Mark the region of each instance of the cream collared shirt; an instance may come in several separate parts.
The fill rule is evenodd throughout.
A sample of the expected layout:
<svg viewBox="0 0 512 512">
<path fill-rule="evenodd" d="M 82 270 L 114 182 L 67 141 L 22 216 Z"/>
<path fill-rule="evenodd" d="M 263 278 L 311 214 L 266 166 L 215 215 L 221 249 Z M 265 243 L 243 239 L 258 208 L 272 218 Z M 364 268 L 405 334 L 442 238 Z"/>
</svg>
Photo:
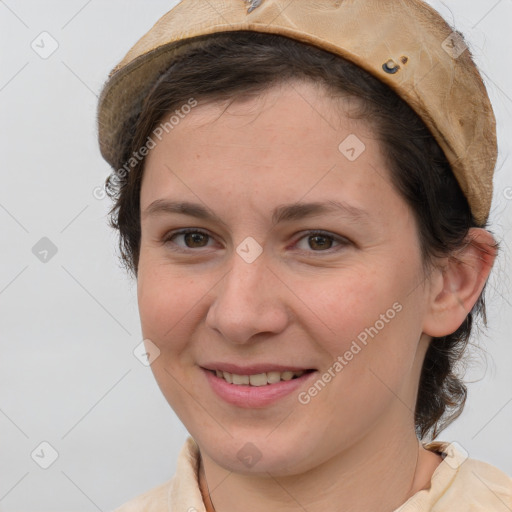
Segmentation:
<svg viewBox="0 0 512 512">
<path fill-rule="evenodd" d="M 433 473 L 430 489 L 419 491 L 394 512 L 512 512 L 512 479 L 500 470 L 488 464 L 466 457 L 462 450 L 455 444 L 435 442 L 424 446 L 426 448 L 435 451 L 443 452 L 444 459 Z M 115 510 L 114 512 L 205 512 L 205 507 L 200 490 L 197 476 L 199 451 L 195 442 L 190 436 L 179 454 L 175 476 L 168 482 L 144 494 Z"/>
</svg>

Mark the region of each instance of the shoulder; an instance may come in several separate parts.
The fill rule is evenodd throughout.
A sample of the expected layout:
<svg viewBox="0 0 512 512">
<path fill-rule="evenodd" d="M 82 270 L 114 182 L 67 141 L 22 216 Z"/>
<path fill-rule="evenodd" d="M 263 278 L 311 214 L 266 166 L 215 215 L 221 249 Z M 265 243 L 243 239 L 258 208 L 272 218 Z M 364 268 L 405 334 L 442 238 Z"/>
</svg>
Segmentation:
<svg viewBox="0 0 512 512">
<path fill-rule="evenodd" d="M 176 472 L 172 479 L 161 485 L 152 489 L 113 511 L 114 512 L 171 512 L 176 511 L 185 512 L 190 511 L 201 512 L 205 510 L 199 486 L 197 475 L 199 452 L 197 445 L 193 439 L 189 437 L 182 448 L 177 460 Z"/>
<path fill-rule="evenodd" d="M 160 512 L 163 510 L 168 510 L 170 490 L 172 488 L 173 478 L 167 482 L 146 492 L 118 508 L 113 512 Z"/>
<path fill-rule="evenodd" d="M 469 458 L 467 453 L 456 443 L 434 442 L 424 447 L 442 454 L 443 460 L 433 474 L 430 487 L 417 493 L 400 508 L 399 512 L 485 512 L 506 512 L 512 510 L 512 478 L 497 468 L 487 463 L 474 459 Z"/>
<path fill-rule="evenodd" d="M 512 510 L 512 478 L 497 468 L 487 463 L 477 460 L 469 458 L 462 463 L 452 484 L 447 492 L 446 499 L 455 499 L 456 496 L 468 496 L 468 504 L 472 507 L 470 510 L 481 511 L 503 511 Z"/>
</svg>

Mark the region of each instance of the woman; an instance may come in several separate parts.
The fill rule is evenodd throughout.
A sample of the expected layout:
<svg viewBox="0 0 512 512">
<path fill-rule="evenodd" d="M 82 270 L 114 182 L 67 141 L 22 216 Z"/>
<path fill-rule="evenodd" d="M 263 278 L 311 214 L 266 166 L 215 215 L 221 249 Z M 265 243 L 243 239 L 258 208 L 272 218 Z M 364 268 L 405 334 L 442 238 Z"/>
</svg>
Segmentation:
<svg viewBox="0 0 512 512">
<path fill-rule="evenodd" d="M 497 149 L 494 116 L 482 80 L 462 39 L 423 1 L 295 1 L 185 0 L 163 17 L 112 72 L 99 101 L 99 136 L 102 153 L 114 170 L 106 185 L 115 202 L 110 219 L 119 232 L 123 259 L 137 280 L 140 316 L 148 360 L 164 395 L 191 435 L 181 453 L 175 478 L 118 510 L 218 511 L 314 510 L 403 511 L 505 510 L 512 507 L 512 479 L 490 465 L 468 458 L 461 446 L 431 440 L 462 411 L 467 389 L 453 371 L 467 344 L 474 315 L 484 312 L 482 293 L 497 253 L 497 244 L 487 227 Z"/>
</svg>

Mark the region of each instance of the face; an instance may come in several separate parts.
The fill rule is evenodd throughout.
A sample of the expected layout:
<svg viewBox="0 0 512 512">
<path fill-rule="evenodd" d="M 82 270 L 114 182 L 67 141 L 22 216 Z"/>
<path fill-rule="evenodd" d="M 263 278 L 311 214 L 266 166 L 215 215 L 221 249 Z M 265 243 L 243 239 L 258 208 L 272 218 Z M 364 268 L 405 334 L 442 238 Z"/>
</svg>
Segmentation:
<svg viewBox="0 0 512 512">
<path fill-rule="evenodd" d="M 344 114 L 344 100 L 331 98 L 321 86 L 303 81 L 273 87 L 262 95 L 228 103 L 200 103 L 158 142 L 147 157 L 141 191 L 141 219 L 142 231 L 138 272 L 138 297 L 143 336 L 159 355 L 151 366 L 163 394 L 207 457 L 228 470 L 286 475 L 306 471 L 357 446 L 373 450 L 393 433 L 414 429 L 413 414 L 419 374 L 427 343 L 422 327 L 427 309 L 428 283 L 423 272 L 417 229 L 411 211 L 392 185 L 379 143 L 369 126 Z"/>
</svg>

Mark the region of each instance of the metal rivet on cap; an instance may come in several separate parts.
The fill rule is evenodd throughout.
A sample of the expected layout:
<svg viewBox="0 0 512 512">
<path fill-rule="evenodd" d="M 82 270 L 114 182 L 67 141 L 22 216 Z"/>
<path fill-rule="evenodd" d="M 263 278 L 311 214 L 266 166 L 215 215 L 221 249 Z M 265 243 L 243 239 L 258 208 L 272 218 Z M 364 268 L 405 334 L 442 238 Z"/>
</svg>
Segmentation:
<svg viewBox="0 0 512 512">
<path fill-rule="evenodd" d="M 383 69 L 386 73 L 393 74 L 397 73 L 400 68 L 401 67 L 397 64 L 396 64 L 394 60 L 390 59 L 382 65 Z"/>
<path fill-rule="evenodd" d="M 249 4 L 248 10 L 247 12 L 248 14 L 260 6 L 263 0 L 245 0 L 246 3 Z"/>
</svg>

